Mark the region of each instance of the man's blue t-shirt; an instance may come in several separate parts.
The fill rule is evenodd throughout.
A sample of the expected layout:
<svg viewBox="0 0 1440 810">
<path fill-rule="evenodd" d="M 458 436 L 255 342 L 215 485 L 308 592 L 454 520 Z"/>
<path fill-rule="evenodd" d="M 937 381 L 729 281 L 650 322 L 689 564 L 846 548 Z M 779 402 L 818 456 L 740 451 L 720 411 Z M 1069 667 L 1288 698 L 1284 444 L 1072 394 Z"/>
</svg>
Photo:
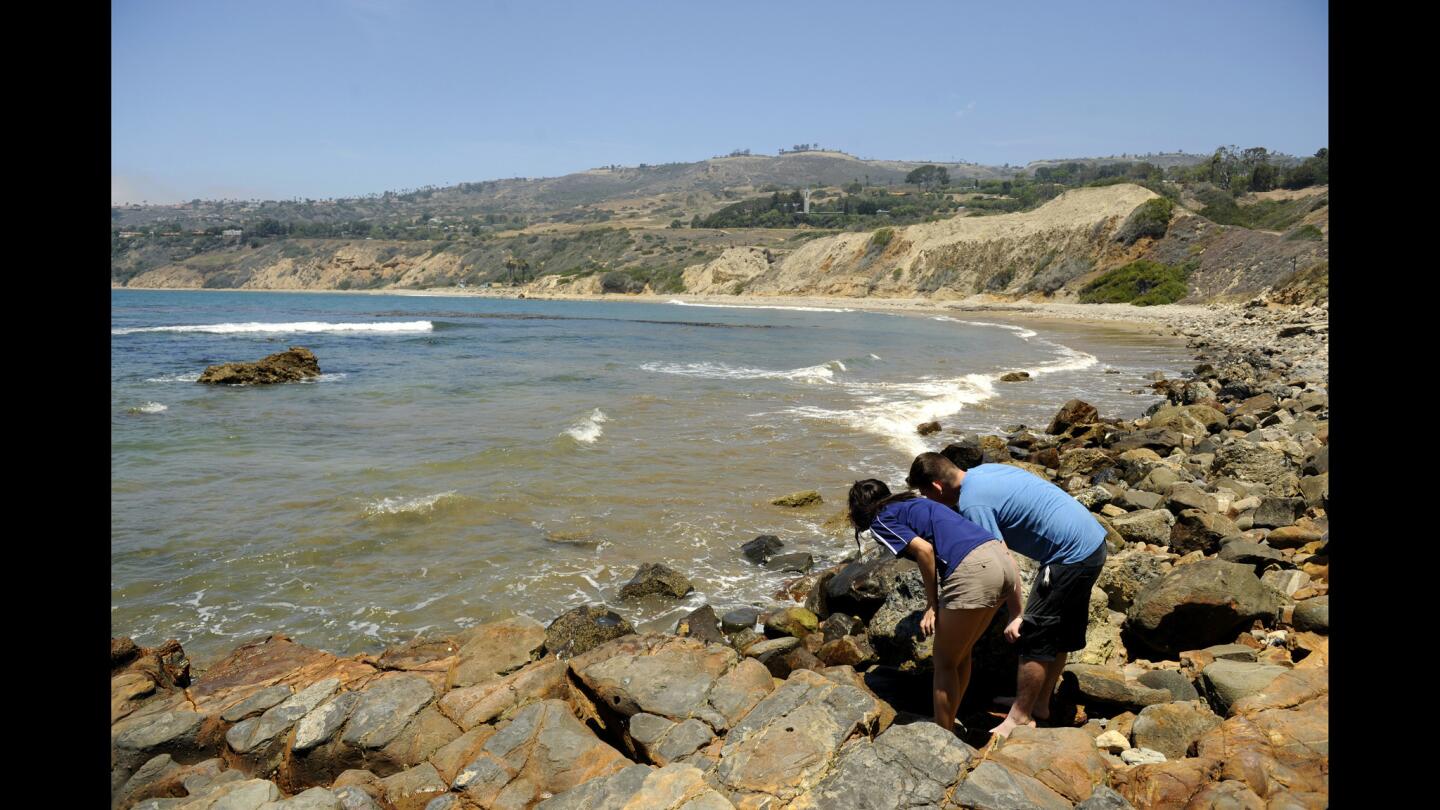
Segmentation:
<svg viewBox="0 0 1440 810">
<path fill-rule="evenodd" d="M 869 529 L 879 542 L 898 556 L 915 536 L 925 539 L 933 545 L 937 559 L 937 579 L 943 581 L 972 549 L 999 536 L 975 524 L 943 505 L 927 499 L 918 497 L 887 504 L 878 512 Z"/>
<path fill-rule="evenodd" d="M 1106 536 L 1106 531 L 1085 507 L 1057 486 L 1022 469 L 1004 464 L 981 464 L 965 472 L 960 489 L 957 509 L 960 514 L 1004 540 L 1009 548 L 1043 564 L 1071 564 L 1083 561 L 1096 551 Z"/>
</svg>

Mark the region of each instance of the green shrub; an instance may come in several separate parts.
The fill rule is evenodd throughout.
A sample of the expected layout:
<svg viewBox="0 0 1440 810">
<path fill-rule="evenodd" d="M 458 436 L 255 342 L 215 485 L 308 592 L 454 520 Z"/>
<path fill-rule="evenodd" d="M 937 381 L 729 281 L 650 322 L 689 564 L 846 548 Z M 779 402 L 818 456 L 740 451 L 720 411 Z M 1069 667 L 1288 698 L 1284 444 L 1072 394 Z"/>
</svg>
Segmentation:
<svg viewBox="0 0 1440 810">
<path fill-rule="evenodd" d="M 1172 303 L 1185 297 L 1188 292 L 1186 282 L 1187 272 L 1185 268 L 1170 266 L 1146 260 L 1138 260 L 1108 272 L 1083 287 L 1080 294 L 1081 303 L 1129 303 L 1139 306 Z"/>
<path fill-rule="evenodd" d="M 1116 240 L 1128 246 L 1142 237 L 1161 238 L 1166 234 L 1175 204 L 1165 197 L 1158 197 L 1146 201 L 1136 208 L 1117 231 Z"/>
<path fill-rule="evenodd" d="M 1310 224 L 1305 224 L 1293 230 L 1286 235 L 1286 240 L 1293 241 L 1307 240 L 1310 241 L 1319 241 L 1323 240 L 1323 232 L 1317 227 Z"/>
<path fill-rule="evenodd" d="M 870 244 L 871 248 L 883 248 L 891 242 L 894 236 L 894 231 L 890 228 L 882 228 L 875 231 L 871 237 Z"/>
</svg>

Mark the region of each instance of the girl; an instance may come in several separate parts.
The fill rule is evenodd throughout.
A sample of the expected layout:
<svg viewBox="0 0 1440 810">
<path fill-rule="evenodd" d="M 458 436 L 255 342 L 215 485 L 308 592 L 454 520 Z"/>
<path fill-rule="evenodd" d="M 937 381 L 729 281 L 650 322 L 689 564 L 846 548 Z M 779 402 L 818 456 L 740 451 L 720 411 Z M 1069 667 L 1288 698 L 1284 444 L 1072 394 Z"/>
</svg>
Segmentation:
<svg viewBox="0 0 1440 810">
<path fill-rule="evenodd" d="M 1011 615 L 1021 616 L 1018 572 L 1004 544 L 986 530 L 939 503 L 919 497 L 909 490 L 893 495 L 885 483 L 874 478 L 855 482 L 849 493 L 849 516 L 859 546 L 861 532 L 869 530 L 878 542 L 894 554 L 916 560 L 922 574 L 928 605 L 919 625 L 925 635 L 935 634 L 933 650 L 933 699 L 935 723 L 952 732 L 959 705 L 970 678 L 972 648 L 991 621 L 1001 602 L 1007 601 Z"/>
</svg>

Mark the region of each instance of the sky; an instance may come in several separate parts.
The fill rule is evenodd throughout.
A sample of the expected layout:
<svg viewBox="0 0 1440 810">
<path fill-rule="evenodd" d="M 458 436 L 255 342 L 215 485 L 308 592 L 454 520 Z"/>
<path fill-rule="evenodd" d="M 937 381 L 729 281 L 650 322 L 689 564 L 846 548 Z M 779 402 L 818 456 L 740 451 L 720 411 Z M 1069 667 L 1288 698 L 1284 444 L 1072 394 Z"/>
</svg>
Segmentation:
<svg viewBox="0 0 1440 810">
<path fill-rule="evenodd" d="M 319 199 L 511 177 L 555 176 L 600 166 L 699 160 L 743 148 L 767 155 L 799 143 L 814 143 L 866 158 L 1024 165 L 1032 160 L 1169 151 L 1209 153 L 1219 145 L 1258 146 L 1303 157 L 1328 144 L 1328 2 L 1312 0 L 1097 0 L 1093 2 L 830 2 L 449 0 L 113 0 L 111 7 L 112 202 L 175 202 L 197 198 Z"/>
</svg>

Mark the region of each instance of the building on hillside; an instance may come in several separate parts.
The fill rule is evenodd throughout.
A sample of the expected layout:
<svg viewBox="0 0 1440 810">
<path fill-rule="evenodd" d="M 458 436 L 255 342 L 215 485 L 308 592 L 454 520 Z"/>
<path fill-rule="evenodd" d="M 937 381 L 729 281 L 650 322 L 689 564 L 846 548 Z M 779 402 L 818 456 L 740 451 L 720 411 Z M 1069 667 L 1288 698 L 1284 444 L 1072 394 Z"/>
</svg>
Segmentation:
<svg viewBox="0 0 1440 810">
<path fill-rule="evenodd" d="M 239 229 L 227 229 L 222 231 L 222 236 L 238 238 L 243 235 L 243 230 Z"/>
</svg>

